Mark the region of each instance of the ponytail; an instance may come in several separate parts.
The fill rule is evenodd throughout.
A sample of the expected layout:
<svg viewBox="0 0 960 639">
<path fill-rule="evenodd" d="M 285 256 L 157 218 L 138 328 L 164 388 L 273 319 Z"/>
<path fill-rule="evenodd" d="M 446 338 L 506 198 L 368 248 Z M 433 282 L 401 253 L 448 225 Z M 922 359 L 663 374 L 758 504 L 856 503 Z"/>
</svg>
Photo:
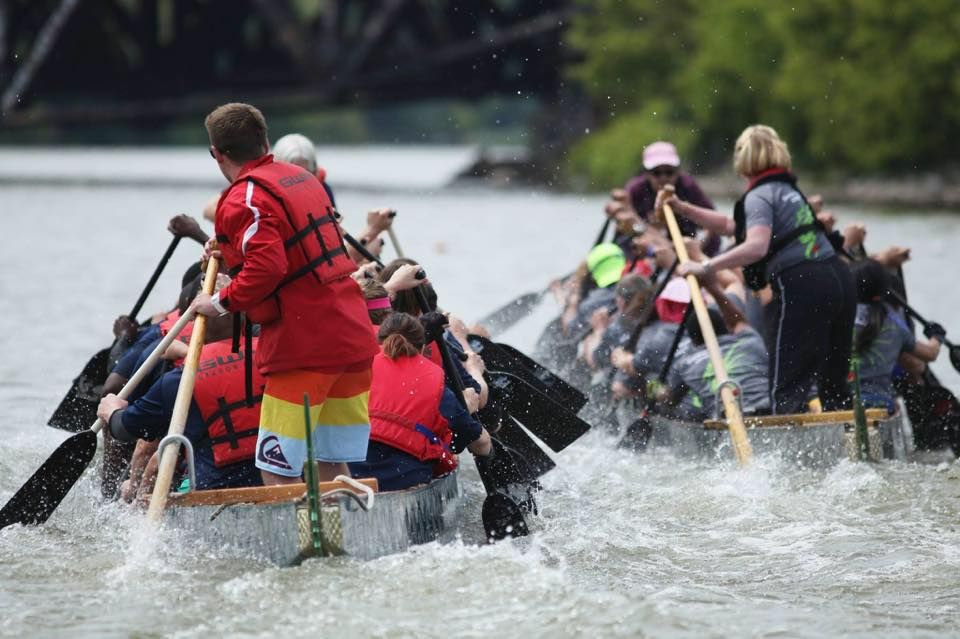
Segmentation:
<svg viewBox="0 0 960 639">
<path fill-rule="evenodd" d="M 382 346 L 384 355 L 393 360 L 403 357 L 411 357 L 419 354 L 425 343 L 425 335 L 424 330 L 420 322 L 409 314 L 396 312 L 388 316 L 380 327 L 378 333 L 378 339 Z"/>
<path fill-rule="evenodd" d="M 419 350 L 401 334 L 393 334 L 386 337 L 382 344 L 383 351 L 386 356 L 393 360 L 403 357 L 412 357 L 419 353 Z"/>
</svg>

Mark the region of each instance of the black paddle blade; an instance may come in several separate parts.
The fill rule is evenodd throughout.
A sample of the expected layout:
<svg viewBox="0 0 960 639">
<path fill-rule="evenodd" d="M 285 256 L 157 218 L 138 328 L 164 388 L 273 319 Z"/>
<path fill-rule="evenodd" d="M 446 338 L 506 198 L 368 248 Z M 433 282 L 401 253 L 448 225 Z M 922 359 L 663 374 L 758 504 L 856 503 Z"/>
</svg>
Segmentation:
<svg viewBox="0 0 960 639">
<path fill-rule="evenodd" d="M 652 425 L 647 417 L 641 417 L 629 424 L 623 437 L 618 444 L 618 448 L 628 449 L 637 452 L 645 451 L 652 435 Z"/>
<path fill-rule="evenodd" d="M 556 452 L 560 452 L 587 432 L 592 426 L 521 379 L 507 372 L 488 370 L 489 386 L 494 398 L 503 405 L 507 413 L 514 417 L 549 447 Z"/>
<path fill-rule="evenodd" d="M 950 360 L 954 368 L 960 373 L 960 345 L 954 344 L 950 346 L 950 355 L 949 353 Z"/>
<path fill-rule="evenodd" d="M 518 297 L 480 319 L 477 323 L 488 329 L 492 334 L 504 331 L 532 313 L 542 300 L 546 291 L 528 293 Z"/>
<path fill-rule="evenodd" d="M 109 372 L 108 368 L 111 349 L 107 348 L 100 351 L 90 359 L 80 374 L 74 381 L 70 389 L 48 421 L 46 425 L 72 432 L 80 432 L 86 430 L 97 418 L 96 412 L 99 402 L 102 385 Z"/>
<path fill-rule="evenodd" d="M 43 523 L 47 520 L 81 476 L 93 458 L 97 447 L 97 434 L 91 430 L 87 430 L 71 437 L 63 442 L 43 464 L 0 510 L 0 529 L 13 524 L 34 525 Z"/>
<path fill-rule="evenodd" d="M 476 352 L 485 351 L 483 358 L 488 367 L 513 373 L 526 381 L 572 413 L 578 413 L 589 400 L 584 393 L 561 377 L 514 347 L 503 343 L 495 343 L 478 336 L 475 341 L 482 348 Z M 502 363 L 503 367 L 487 362 L 488 356 L 493 358 L 496 363 Z"/>
<path fill-rule="evenodd" d="M 510 537 L 521 537 L 529 534 L 529 529 L 520 506 L 509 496 L 500 492 L 486 496 L 482 508 L 482 520 L 487 539 L 491 542 L 500 540 Z"/>
<path fill-rule="evenodd" d="M 514 418 L 508 416 L 501 428 L 494 435 L 514 457 L 517 466 L 524 479 L 528 482 L 534 481 L 554 468 L 556 464 L 524 430 Z"/>
</svg>

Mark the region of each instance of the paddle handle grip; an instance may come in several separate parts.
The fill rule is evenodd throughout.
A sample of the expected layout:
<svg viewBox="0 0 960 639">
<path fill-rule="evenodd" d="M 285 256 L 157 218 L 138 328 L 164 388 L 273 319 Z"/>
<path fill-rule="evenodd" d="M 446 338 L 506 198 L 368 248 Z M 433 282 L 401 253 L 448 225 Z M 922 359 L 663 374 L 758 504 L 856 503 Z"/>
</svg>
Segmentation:
<svg viewBox="0 0 960 639">
<path fill-rule="evenodd" d="M 117 395 L 120 399 L 126 399 L 140 384 L 155 367 L 164 352 L 180 334 L 189 322 L 193 320 L 197 312 L 192 304 L 181 316 L 146 359 L 125 384 Z M 95 432 L 99 432 L 105 425 L 104 421 L 98 418 L 91 428 Z"/>
<path fill-rule="evenodd" d="M 720 388 L 720 394 L 728 421 L 728 427 L 738 462 L 745 466 L 752 456 L 752 449 L 746 431 L 739 405 L 730 386 L 723 383 L 729 380 L 715 333 L 697 278 L 689 274 L 686 278 L 694 308 L 715 374 L 716 382 Z M 663 211 L 665 219 L 679 262 L 683 264 L 690 261 L 674 212 L 668 204 L 663 204 Z"/>
</svg>

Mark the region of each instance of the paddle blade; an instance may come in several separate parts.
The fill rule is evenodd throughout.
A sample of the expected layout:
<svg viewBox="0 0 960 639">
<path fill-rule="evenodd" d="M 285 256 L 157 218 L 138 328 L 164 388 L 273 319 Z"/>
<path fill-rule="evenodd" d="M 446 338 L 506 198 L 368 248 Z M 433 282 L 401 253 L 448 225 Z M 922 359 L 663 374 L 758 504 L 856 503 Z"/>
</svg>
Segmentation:
<svg viewBox="0 0 960 639">
<path fill-rule="evenodd" d="M 485 498 L 482 508 L 482 520 L 487 539 L 492 542 L 504 539 L 508 537 L 519 537 L 529 535 L 529 530 L 521 509 L 513 499 L 507 495 L 498 492 L 490 495 Z"/>
<path fill-rule="evenodd" d="M 477 323 L 489 330 L 491 334 L 503 332 L 533 312 L 544 297 L 545 291 L 527 293 L 518 297 L 480 319 Z"/>
<path fill-rule="evenodd" d="M 496 401 L 501 402 L 507 412 L 521 423 L 554 451 L 559 452 L 590 430 L 591 426 L 579 417 L 537 390 L 516 376 L 506 372 L 488 370 L 489 386 Z"/>
<path fill-rule="evenodd" d="M 647 417 L 641 417 L 630 423 L 627 428 L 623 437 L 618 444 L 618 448 L 622 448 L 636 452 L 640 452 L 646 450 L 652 434 L 652 425 Z"/>
<path fill-rule="evenodd" d="M 493 437 L 499 440 L 512 455 L 519 470 L 525 481 L 532 482 L 556 467 L 556 464 L 523 429 L 516 420 L 508 416 L 505 422 Z"/>
<path fill-rule="evenodd" d="M 93 458 L 97 447 L 97 436 L 95 432 L 88 430 L 71 437 L 63 442 L 45 462 L 0 510 L 0 529 L 16 523 L 27 525 L 41 524 L 47 520 L 81 476 Z"/>
<path fill-rule="evenodd" d="M 71 432 L 81 432 L 89 428 L 90 424 L 96 420 L 96 410 L 99 403 L 102 385 L 109 372 L 108 367 L 109 363 L 110 349 L 106 348 L 101 350 L 90 359 L 78 377 L 74 379 L 70 389 L 48 421 L 47 425 Z"/>
<path fill-rule="evenodd" d="M 587 396 L 565 380 L 517 349 L 507 344 L 496 343 L 477 335 L 469 335 L 468 340 L 474 351 L 481 355 L 487 368 L 508 372 L 518 377 L 573 413 L 578 413 L 587 402 Z"/>
</svg>

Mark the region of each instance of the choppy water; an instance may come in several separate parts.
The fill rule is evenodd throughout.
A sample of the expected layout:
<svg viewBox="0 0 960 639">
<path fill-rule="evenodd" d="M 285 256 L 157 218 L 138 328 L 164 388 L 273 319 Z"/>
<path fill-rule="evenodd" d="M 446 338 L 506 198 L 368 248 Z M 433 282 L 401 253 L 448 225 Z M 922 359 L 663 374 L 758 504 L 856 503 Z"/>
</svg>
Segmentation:
<svg viewBox="0 0 960 639">
<path fill-rule="evenodd" d="M 960 598 L 960 467 L 894 463 L 842 464 L 830 470 L 805 470 L 762 458 L 749 469 L 686 462 L 661 452 L 641 457 L 615 450 L 607 435 L 592 433 L 558 456 L 559 467 L 544 478 L 545 491 L 532 538 L 480 548 L 479 509 L 482 493 L 470 463 L 463 479 L 470 498 L 461 541 L 368 562 L 314 560 L 282 570 L 166 533 L 153 540 L 124 507 L 98 505 L 92 476 L 85 477 L 45 527 L 0 530 L 0 636 L 211 636 L 486 637 L 665 636 L 890 637 L 957 636 Z M 0 363 L 0 503 L 6 500 L 66 435 L 42 425 L 88 357 L 109 341 L 112 318 L 129 309 L 166 245 L 165 222 L 175 212 L 197 212 L 211 193 L 206 187 L 95 187 L 4 184 L 0 186 L 4 207 L 0 252 L 0 338 L 5 356 Z M 419 190 L 337 191 L 350 228 L 360 227 L 364 209 L 387 204 L 400 210 L 396 230 L 405 249 L 425 264 L 445 306 L 471 319 L 571 268 L 596 235 L 602 198 L 430 186 Z M 919 309 L 957 331 L 958 300 L 942 290 L 955 270 L 950 252 L 960 219 L 948 215 L 839 211 L 842 220 L 865 219 L 873 247 L 896 241 L 914 247 L 914 260 L 906 267 L 911 299 Z M 146 308 L 160 309 L 173 304 L 180 274 L 200 249 L 184 241 Z M 526 348 L 553 311 L 548 300 L 535 316 L 502 338 Z M 960 380 L 944 360 L 936 370 L 955 392 Z M 396 164 L 392 183 L 417 167 L 413 156 Z M 145 160 L 131 153 L 131 165 Z"/>
</svg>

